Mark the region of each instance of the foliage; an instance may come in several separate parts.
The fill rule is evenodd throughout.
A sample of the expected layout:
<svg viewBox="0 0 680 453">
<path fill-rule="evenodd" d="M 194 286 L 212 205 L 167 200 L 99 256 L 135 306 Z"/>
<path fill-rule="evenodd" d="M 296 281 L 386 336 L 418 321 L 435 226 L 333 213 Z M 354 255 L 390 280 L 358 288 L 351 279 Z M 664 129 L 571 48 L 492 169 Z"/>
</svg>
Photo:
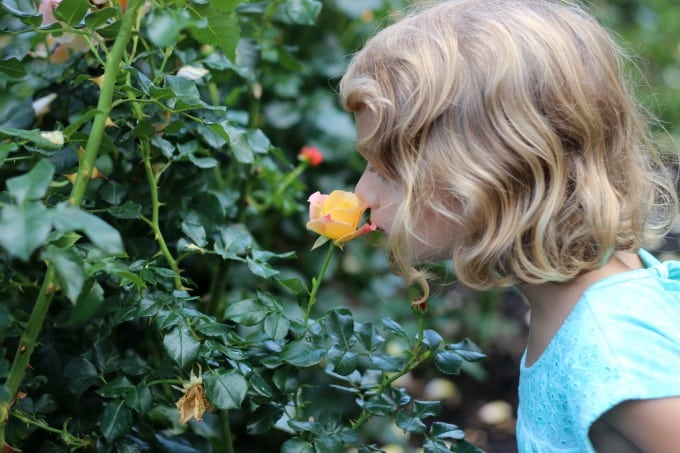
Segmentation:
<svg viewBox="0 0 680 453">
<path fill-rule="evenodd" d="M 427 360 L 445 374 L 459 374 L 464 363 L 484 356 L 470 340 L 449 344 L 435 331 L 426 327 L 424 314 L 409 315 L 418 324 L 414 330 L 390 317 L 361 320 L 346 306 L 314 306 L 326 271 L 339 255 L 331 244 L 321 267 L 303 225 L 306 213 L 304 172 L 311 173 L 309 160 L 296 161 L 297 150 L 316 135 L 329 163 L 340 162 L 351 145 L 351 121 L 337 106 L 333 92 L 317 82 L 339 75 L 343 51 L 338 36 L 324 36 L 324 57 L 337 60 L 334 69 L 304 53 L 322 50 L 295 48 L 289 37 L 309 32 L 323 6 L 318 0 L 157 2 L 62 0 L 50 15 L 50 2 L 4 1 L 1 56 L 0 173 L 5 188 L 1 196 L 0 233 L 2 286 L 0 375 L 6 380 L 0 392 L 1 442 L 27 451 L 84 449 L 98 451 L 247 451 L 250 445 L 289 452 L 338 451 L 351 447 L 370 452 L 380 448 L 367 428 L 374 419 L 391 420 L 405 432 L 419 435 L 427 451 L 474 451 L 459 427 L 434 419 L 442 408 L 439 402 L 418 400 L 394 382 Z M 346 15 L 344 21 L 363 28 L 367 22 Z M 313 128 L 302 135 L 291 134 L 291 127 Z M 388 352 L 387 344 L 400 344 L 400 353 Z M 328 412 L 327 396 L 338 402 Z M 281 137 L 301 137 L 299 144 Z"/>
</svg>

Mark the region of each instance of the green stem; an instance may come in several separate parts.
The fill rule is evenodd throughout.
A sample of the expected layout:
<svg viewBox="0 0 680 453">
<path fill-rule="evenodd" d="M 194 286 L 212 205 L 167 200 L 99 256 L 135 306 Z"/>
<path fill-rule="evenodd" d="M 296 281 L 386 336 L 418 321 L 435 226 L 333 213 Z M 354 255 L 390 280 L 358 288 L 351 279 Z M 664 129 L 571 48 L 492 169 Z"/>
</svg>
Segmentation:
<svg viewBox="0 0 680 453">
<path fill-rule="evenodd" d="M 322 281 L 323 281 L 324 276 L 331 259 L 334 250 L 336 246 L 333 242 L 330 242 L 327 254 L 323 263 L 320 271 L 318 277 L 313 280 L 312 289 L 310 293 L 305 313 L 304 322 L 305 329 L 306 328 L 312 308 L 316 302 L 316 297 Z"/>
<path fill-rule="evenodd" d="M 392 375 L 387 379 L 381 383 L 376 392 L 376 396 L 381 394 L 397 380 L 412 370 L 421 363 L 424 359 L 421 355 L 421 349 L 423 341 L 424 325 L 425 313 L 419 313 L 418 322 L 418 333 L 416 343 L 413 349 L 413 355 L 402 370 Z M 352 429 L 357 430 L 370 419 L 371 413 L 365 409 L 363 409 L 359 417 L 352 425 Z"/>
<path fill-rule="evenodd" d="M 180 274 L 180 270 L 176 261 L 169 249 L 162 233 L 159 222 L 160 203 L 159 200 L 157 183 L 151 163 L 150 150 L 150 146 L 148 140 L 142 140 L 143 156 L 143 161 L 150 192 L 152 204 L 152 217 L 149 224 L 154 234 L 154 237 L 160 248 L 162 253 L 168 264 L 175 274 L 174 280 L 176 289 L 182 289 Z"/>
<path fill-rule="evenodd" d="M 292 182 L 298 178 L 309 165 L 308 161 L 302 161 L 292 172 L 288 174 L 281 184 L 279 186 L 274 194 L 274 199 L 278 199 L 282 195 L 284 191 Z"/>
<path fill-rule="evenodd" d="M 233 442 L 233 437 L 231 432 L 230 425 L 229 410 L 222 410 L 219 412 L 219 416 L 221 428 L 221 443 L 216 450 L 222 451 L 225 453 L 234 453 Z"/>
<path fill-rule="evenodd" d="M 101 143 L 107 118 L 111 108 L 115 83 L 125 49 L 132 35 L 132 25 L 138 9 L 143 4 L 143 0 L 133 0 L 130 4 L 122 19 L 118 33 L 106 63 L 104 81 L 97 106 L 97 110 L 84 153 L 80 156 L 78 172 L 71 192 L 69 201 L 73 206 L 78 206 L 82 203 L 94 166 Z M 48 263 L 43 282 L 25 329 L 21 336 L 17 350 L 5 384 L 6 391 L 5 396 L 0 402 L 0 448 L 4 448 L 5 442 L 5 428 L 9 413 L 10 406 L 15 398 L 23 379 L 52 300 L 54 288 L 56 284 L 54 264 Z"/>
<path fill-rule="evenodd" d="M 125 49 L 132 35 L 134 19 L 138 8 L 143 4 L 143 0 L 133 0 L 128 7 L 128 9 L 121 20 L 119 31 L 105 65 L 104 78 L 98 102 L 97 109 L 88 141 L 83 155 L 80 156 L 78 171 L 70 197 L 71 204 L 78 207 L 83 199 L 91 176 L 94 169 L 95 163 L 101 144 L 107 118 L 111 110 L 113 95 L 117 76 Z"/>
</svg>

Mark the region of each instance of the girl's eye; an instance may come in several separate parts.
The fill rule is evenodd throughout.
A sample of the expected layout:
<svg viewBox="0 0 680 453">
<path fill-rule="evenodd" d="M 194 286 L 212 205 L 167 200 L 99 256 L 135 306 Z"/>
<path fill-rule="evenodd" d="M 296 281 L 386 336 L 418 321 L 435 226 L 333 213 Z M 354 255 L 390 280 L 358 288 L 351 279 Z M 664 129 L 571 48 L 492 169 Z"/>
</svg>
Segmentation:
<svg viewBox="0 0 680 453">
<path fill-rule="evenodd" d="M 367 165 L 366 170 L 371 173 L 375 174 L 380 180 L 386 183 L 388 182 L 387 178 L 381 173 L 376 170 L 375 168 L 370 165 Z"/>
</svg>

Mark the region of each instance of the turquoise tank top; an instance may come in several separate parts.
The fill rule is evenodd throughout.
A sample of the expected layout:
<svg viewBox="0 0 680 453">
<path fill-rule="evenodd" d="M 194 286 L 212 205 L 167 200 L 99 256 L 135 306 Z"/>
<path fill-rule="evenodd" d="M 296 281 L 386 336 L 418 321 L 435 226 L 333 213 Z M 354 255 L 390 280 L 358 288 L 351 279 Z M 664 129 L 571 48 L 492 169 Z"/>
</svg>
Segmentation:
<svg viewBox="0 0 680 453">
<path fill-rule="evenodd" d="M 521 360 L 520 369 L 518 420 L 516 432 L 519 453 L 548 453 L 552 452 L 595 453 L 588 436 L 590 427 L 601 415 L 625 400 L 680 396 L 680 261 L 660 262 L 648 252 L 641 250 L 639 254 L 645 268 L 614 275 L 598 281 L 585 291 L 546 349 L 534 364 L 529 367 L 525 366 L 526 350 Z"/>
</svg>

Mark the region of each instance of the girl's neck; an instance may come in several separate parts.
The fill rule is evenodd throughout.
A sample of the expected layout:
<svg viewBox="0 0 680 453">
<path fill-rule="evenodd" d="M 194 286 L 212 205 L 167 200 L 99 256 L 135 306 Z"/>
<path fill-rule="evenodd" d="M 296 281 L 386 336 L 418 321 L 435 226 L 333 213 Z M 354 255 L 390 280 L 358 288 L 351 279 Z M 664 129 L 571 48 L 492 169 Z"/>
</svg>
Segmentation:
<svg viewBox="0 0 680 453">
<path fill-rule="evenodd" d="M 518 288 L 529 304 L 531 309 L 526 361 L 526 366 L 533 364 L 541 355 L 587 288 L 606 277 L 644 267 L 636 254 L 627 252 L 616 252 L 603 267 L 583 273 L 573 280 L 563 283 L 548 283 L 537 285 L 521 284 Z"/>
</svg>

